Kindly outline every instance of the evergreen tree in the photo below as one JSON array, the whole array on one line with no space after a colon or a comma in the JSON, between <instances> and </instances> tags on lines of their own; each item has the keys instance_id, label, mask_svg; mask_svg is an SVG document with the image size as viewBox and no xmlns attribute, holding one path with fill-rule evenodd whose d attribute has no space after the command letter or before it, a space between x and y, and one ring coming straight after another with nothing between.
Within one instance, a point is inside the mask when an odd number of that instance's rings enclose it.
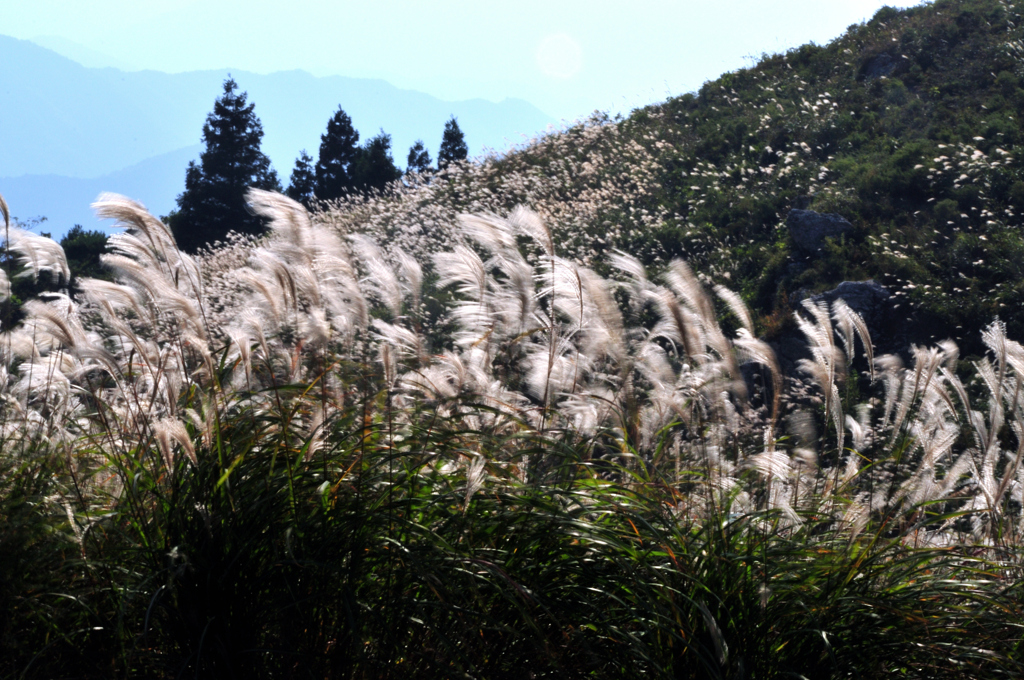
<instances>
[{"instance_id":1,"label":"evergreen tree","mask_svg":"<svg viewBox=\"0 0 1024 680\"><path fill-rule=\"evenodd\" d=\"M75 224L59 242L64 251L71 275L71 284L74 285L79 277L98 278L111 281L112 275L101 265L100 256L106 253L106 249L108 237L104 232L97 230L85 230L80 224Z\"/></svg>"},{"instance_id":2,"label":"evergreen tree","mask_svg":"<svg viewBox=\"0 0 1024 680\"><path fill-rule=\"evenodd\" d=\"M452 116L447 123L446 122L438 157L438 168L442 169L448 166L452 162L465 160L468 155L468 149L462 132L457 123L456 117Z\"/></svg>"},{"instance_id":3,"label":"evergreen tree","mask_svg":"<svg viewBox=\"0 0 1024 680\"><path fill-rule=\"evenodd\" d=\"M415 172L422 173L430 170L432 161L428 150L426 149L422 140L417 140L409 151L407 159L407 173L411 173Z\"/></svg>"},{"instance_id":4,"label":"evergreen tree","mask_svg":"<svg viewBox=\"0 0 1024 680\"><path fill-rule=\"evenodd\" d=\"M365 146L359 149L355 159L351 166L352 183L354 188L364 190L374 189L381 191L387 188L388 184L400 178L402 173L395 165L390 151L391 143L391 136L381 131L381 133L370 139Z\"/></svg>"},{"instance_id":5,"label":"evergreen tree","mask_svg":"<svg viewBox=\"0 0 1024 680\"><path fill-rule=\"evenodd\" d=\"M201 153L199 163L190 162L186 174L185 191L177 197L178 209L167 218L180 248L191 253L207 244L224 239L229 231L260 235L265 230L261 220L247 211L244 196L249 187L279 191L280 184L267 156L263 154L260 147L263 134L262 125L244 91L238 94L236 81L229 77L224 83L222 96L218 98L203 127L203 140L207 148Z\"/></svg>"},{"instance_id":6,"label":"evergreen tree","mask_svg":"<svg viewBox=\"0 0 1024 680\"><path fill-rule=\"evenodd\" d=\"M350 118L340 107L328 122L326 131L321 137L321 145L315 171L315 192L317 199L330 200L338 198L354 187L351 167L359 152L358 144L359 134L354 128Z\"/></svg>"},{"instance_id":7,"label":"evergreen tree","mask_svg":"<svg viewBox=\"0 0 1024 680\"><path fill-rule=\"evenodd\" d=\"M304 148L295 163L290 179L289 186L284 193L292 199L300 202L308 208L314 199L315 189L315 173L311 157Z\"/></svg>"}]
</instances>

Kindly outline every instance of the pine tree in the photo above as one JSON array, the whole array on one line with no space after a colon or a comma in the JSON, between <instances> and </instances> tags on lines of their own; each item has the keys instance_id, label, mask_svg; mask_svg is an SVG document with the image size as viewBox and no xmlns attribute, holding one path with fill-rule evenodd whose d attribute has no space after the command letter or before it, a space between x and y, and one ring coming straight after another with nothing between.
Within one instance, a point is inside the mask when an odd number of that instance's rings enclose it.
<instances>
[{"instance_id":1,"label":"pine tree","mask_svg":"<svg viewBox=\"0 0 1024 680\"><path fill-rule=\"evenodd\" d=\"M260 219L246 210L244 195L249 187L280 191L280 184L267 156L263 154L260 147L263 134L262 125L244 91L238 94L236 81L229 77L224 83L222 96L217 100L203 127L203 138L206 148L201 154L199 162L191 161L186 172L185 191L177 197L178 209L167 218L180 248L191 253L206 245L225 238L229 231L260 235L265 229Z\"/></svg>"},{"instance_id":2,"label":"pine tree","mask_svg":"<svg viewBox=\"0 0 1024 680\"><path fill-rule=\"evenodd\" d=\"M113 280L111 273L101 264L101 255L105 254L108 238L104 232L97 230L85 230L80 224L75 224L60 241L71 275L71 284L74 285L80 277L97 278L108 280Z\"/></svg>"},{"instance_id":3,"label":"pine tree","mask_svg":"<svg viewBox=\"0 0 1024 680\"><path fill-rule=\"evenodd\" d=\"M295 163L290 179L289 186L284 193L292 199L300 202L308 208L314 200L315 188L315 173L311 157L304 148Z\"/></svg>"},{"instance_id":4,"label":"pine tree","mask_svg":"<svg viewBox=\"0 0 1024 680\"><path fill-rule=\"evenodd\" d=\"M328 122L326 131L321 137L321 145L315 171L315 194L319 200L330 200L338 198L354 187L351 167L358 154L359 133L354 129L350 118L340 107Z\"/></svg>"},{"instance_id":5,"label":"pine tree","mask_svg":"<svg viewBox=\"0 0 1024 680\"><path fill-rule=\"evenodd\" d=\"M382 131L377 135L370 139L365 146L360 148L351 166L352 187L362 190L374 189L382 192L392 182L400 178L402 173L395 165L390 151L391 143L391 137Z\"/></svg>"},{"instance_id":6,"label":"pine tree","mask_svg":"<svg viewBox=\"0 0 1024 680\"><path fill-rule=\"evenodd\" d=\"M462 132L457 123L456 119L453 115L445 125L442 141L438 156L438 168L442 169L448 166L452 162L465 160L468 155L468 149Z\"/></svg>"},{"instance_id":7,"label":"pine tree","mask_svg":"<svg viewBox=\"0 0 1024 680\"><path fill-rule=\"evenodd\" d=\"M425 147L422 140L417 140L410 148L407 159L407 173L421 173L428 172L431 168L431 160L429 152Z\"/></svg>"}]
</instances>

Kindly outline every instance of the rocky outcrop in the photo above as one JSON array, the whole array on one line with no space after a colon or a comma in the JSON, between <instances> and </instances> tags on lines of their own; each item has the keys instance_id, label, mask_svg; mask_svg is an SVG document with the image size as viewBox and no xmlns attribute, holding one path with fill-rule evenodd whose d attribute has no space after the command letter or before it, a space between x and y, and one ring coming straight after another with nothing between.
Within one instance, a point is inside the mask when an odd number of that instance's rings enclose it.
<instances>
[{"instance_id":1,"label":"rocky outcrop","mask_svg":"<svg viewBox=\"0 0 1024 680\"><path fill-rule=\"evenodd\" d=\"M876 355L905 352L908 342L906 331L907 326L895 305L897 299L883 286L872 280L856 282L845 281L834 289L810 297L811 302L824 302L831 304L840 298L864 319L872 339ZM799 359L810 357L806 338L799 330L795 329L776 338L772 343L784 372L790 375L796 375L796 365ZM804 313L801 305L799 313Z\"/></svg>"},{"instance_id":2,"label":"rocky outcrop","mask_svg":"<svg viewBox=\"0 0 1024 680\"><path fill-rule=\"evenodd\" d=\"M895 71L898 63L888 52L883 52L868 60L863 66L861 72L863 79L868 80L890 75Z\"/></svg>"},{"instance_id":3,"label":"rocky outcrop","mask_svg":"<svg viewBox=\"0 0 1024 680\"><path fill-rule=\"evenodd\" d=\"M838 214L830 213L820 213L808 210L795 209L790 211L786 223L794 244L798 250L807 255L812 255L818 252L823 246L826 238L837 238L852 231L853 227L850 222Z\"/></svg>"},{"instance_id":4,"label":"rocky outcrop","mask_svg":"<svg viewBox=\"0 0 1024 680\"><path fill-rule=\"evenodd\" d=\"M851 309L859 314L864 320L873 337L891 333L893 329L888 327L888 316L893 304L892 295L885 287L872 280L858 282L844 281L837 288L811 297L812 302L824 301L830 304L841 298Z\"/></svg>"}]
</instances>

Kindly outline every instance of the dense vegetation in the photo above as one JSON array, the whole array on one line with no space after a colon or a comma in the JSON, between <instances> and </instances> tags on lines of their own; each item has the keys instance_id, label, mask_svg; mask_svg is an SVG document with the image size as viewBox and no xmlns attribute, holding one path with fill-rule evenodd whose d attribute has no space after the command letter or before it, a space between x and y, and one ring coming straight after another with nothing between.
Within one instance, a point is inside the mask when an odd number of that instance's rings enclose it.
<instances>
[{"instance_id":1,"label":"dense vegetation","mask_svg":"<svg viewBox=\"0 0 1024 680\"><path fill-rule=\"evenodd\" d=\"M127 198L103 195L94 207L124 229L104 243L104 279L81 275L69 286L71 260L99 243L83 231L61 245L8 224L0 297L8 298L20 280L54 281L57 287L0 326L0 677L618 678L1019 677L1023 673L1024 345L1012 340L1018 312L1011 304L1017 172L1012 130L982 127L1016 114L988 95L1015 65L980 75L1018 30L1009 3L952 0L905 12L886 10L829 46L802 48L620 121L596 118L497 157L402 177L383 194L349 193L318 213L275 193L251 189L244 200L269 229L263 238L241 236L194 256L180 250L169 228ZM974 357L964 358L951 340L880 356L864 322L844 301L798 300L800 293L870 274L893 286L911 308L919 338L961 324ZM782 222L793 205L842 212L856 230L817 255L799 256ZM781 333L788 324L809 348L797 375L785 375L762 332ZM970 270L954 258L969 241Z\"/></svg>"},{"instance_id":2,"label":"dense vegetation","mask_svg":"<svg viewBox=\"0 0 1024 680\"><path fill-rule=\"evenodd\" d=\"M1024 333L1024 251L1019 216L1024 210L1024 160L1017 146L1024 140L1022 22L1014 3L995 0L938 2L904 11L882 9L873 19L826 46L809 45L765 59L755 68L733 73L660 107L661 121L680 136L661 181L666 190L657 199L671 214L660 232L640 239L644 246L655 240L667 256L687 255L714 271L733 272L733 283L760 312L787 311L788 299L804 287L819 290L844 280L873 277L905 297L919 329L917 338L965 337L995 315L1005 319L1012 333ZM808 261L795 255L779 225L791 206L839 213L855 224L853 236ZM639 127L647 127L642 114L633 119Z\"/></svg>"},{"instance_id":3,"label":"dense vegetation","mask_svg":"<svg viewBox=\"0 0 1024 680\"><path fill-rule=\"evenodd\" d=\"M0 328L11 328L25 317L21 306L28 300L46 296L52 293L65 293L74 289L79 277L110 279L110 274L101 266L100 257L106 251L107 235L100 231L83 229L80 225L76 225L63 236L59 244L66 256L67 272L46 272L41 275L37 272L25 269L18 263L18 253L7 249L0 253L0 270L10 286L7 297L0 301ZM42 237L50 236L43 231ZM24 227L40 226L36 224Z\"/></svg>"},{"instance_id":4,"label":"dense vegetation","mask_svg":"<svg viewBox=\"0 0 1024 680\"><path fill-rule=\"evenodd\" d=\"M719 324L713 302L685 262L675 260L658 282L631 256L614 257L615 281L558 256L553 235L534 212L462 217L459 232L488 257L462 244L434 259L435 287L450 289L449 350L433 357L424 351L439 330L423 312L424 269L398 249L393 263L363 234L343 242L331 228L311 223L301 203L256 190L247 199L273 230L261 243L242 241L194 259L178 250L168 228L127 199L106 195L95 207L124 226L102 259L116 280L80 279L80 297L26 302L24 323L2 334L4 402L0 411L0 673L14 677L520 677L524 674L598 678L869 677L1011 677L1020 674L1021 570L1024 348L993 323L982 336L990 355L973 366L985 384L979 391L958 378L956 345L918 349L908 369L895 356L875 357L863 322L842 303L809 305L797 320L812 350L807 383L787 389L770 347L752 336L752 321L740 298L722 286L715 290L738 325L730 339ZM11 228L11 246L28 272L67 271L63 252L54 242ZM874 369L866 401L849 373L859 346Z\"/></svg>"},{"instance_id":5,"label":"dense vegetation","mask_svg":"<svg viewBox=\"0 0 1024 680\"><path fill-rule=\"evenodd\" d=\"M886 9L825 46L806 45L705 84L699 91L639 110L620 122L598 117L467 168L444 186L433 186L376 204L342 205L331 219L344 226L372 220L382 234L403 239L410 249L448 248L442 225L464 210L505 213L521 203L536 208L558 233L566 255L599 267L616 248L636 255L657 269L675 257L686 257L700 277L737 289L754 311L759 329L771 336L779 331L803 297L847 280L876 279L896 294L914 332L911 342L929 342L952 336L972 353L982 352L976 331L998 314L1013 334L1024 334L1024 248L1018 222L1024 207L1024 158L1019 149L1024 129L1019 110L1024 100L1024 22L1014 3L1002 0L944 0L907 10ZM784 223L792 207L838 213L853 223L854 231L814 256L797 250ZM409 235L409 222L429 225Z\"/></svg>"}]
</instances>

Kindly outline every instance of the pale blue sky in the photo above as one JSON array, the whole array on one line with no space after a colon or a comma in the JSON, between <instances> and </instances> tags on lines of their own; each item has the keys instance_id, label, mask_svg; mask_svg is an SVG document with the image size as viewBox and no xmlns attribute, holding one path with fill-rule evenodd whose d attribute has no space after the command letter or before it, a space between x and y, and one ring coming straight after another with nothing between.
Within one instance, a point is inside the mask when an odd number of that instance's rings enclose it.
<instances>
[{"instance_id":1,"label":"pale blue sky","mask_svg":"<svg viewBox=\"0 0 1024 680\"><path fill-rule=\"evenodd\" d=\"M842 33L848 25L865 20L885 4L902 7L919 3L870 0L633 0L625 3L596 0L380 0L357 2L237 0L0 0L0 33L41 42L71 41L95 53L90 58L130 69L153 69L171 72L228 67L264 73L301 68L314 74L382 78L400 87L422 91L450 100L480 97L497 101L509 96L526 99L557 118L574 119L596 109L617 112L698 88L705 80L746 65L763 52L778 52L810 41L825 43Z\"/></svg>"}]
</instances>

